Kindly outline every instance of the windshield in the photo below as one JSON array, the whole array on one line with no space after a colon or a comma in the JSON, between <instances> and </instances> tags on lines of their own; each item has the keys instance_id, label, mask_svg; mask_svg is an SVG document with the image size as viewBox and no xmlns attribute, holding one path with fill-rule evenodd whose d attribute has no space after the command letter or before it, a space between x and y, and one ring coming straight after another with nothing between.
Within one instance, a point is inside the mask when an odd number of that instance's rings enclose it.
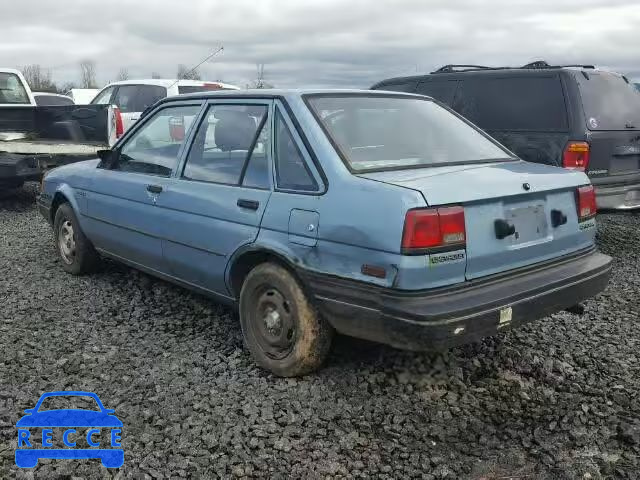
<instances>
[{"instance_id":1,"label":"windshield","mask_svg":"<svg viewBox=\"0 0 640 480\"><path fill-rule=\"evenodd\" d=\"M579 86L587 125L590 130L613 130L640 129L640 93L632 86L625 81L621 76L603 72L587 72L586 77L581 72L575 75Z\"/></svg>"},{"instance_id":2,"label":"windshield","mask_svg":"<svg viewBox=\"0 0 640 480\"><path fill-rule=\"evenodd\" d=\"M394 168L392 169L512 159L510 154L474 128L450 112L428 99L391 96L342 95L338 96L309 96L309 105L328 135L352 170L359 172Z\"/></svg>"},{"instance_id":3,"label":"windshield","mask_svg":"<svg viewBox=\"0 0 640 480\"><path fill-rule=\"evenodd\" d=\"M10 73L0 73L0 104L31 104L27 93L18 76Z\"/></svg>"}]
</instances>

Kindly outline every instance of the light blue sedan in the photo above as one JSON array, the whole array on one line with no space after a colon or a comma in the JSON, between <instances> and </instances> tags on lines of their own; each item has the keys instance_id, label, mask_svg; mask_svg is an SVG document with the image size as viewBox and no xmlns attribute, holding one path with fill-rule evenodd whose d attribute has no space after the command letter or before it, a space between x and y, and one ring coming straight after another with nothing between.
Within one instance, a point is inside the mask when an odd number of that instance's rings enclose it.
<instances>
[{"instance_id":1,"label":"light blue sedan","mask_svg":"<svg viewBox=\"0 0 640 480\"><path fill-rule=\"evenodd\" d=\"M73 275L92 271L104 256L238 307L245 343L259 365L281 376L303 375L319 367L327 356L334 331L407 349L441 348L472 341L573 306L605 289L612 259L595 251L595 193L584 173L524 162L460 116L427 97L399 93L345 90L283 91L220 91L163 99L109 151L101 151L98 159L57 168L46 176L38 202L40 210L53 227L62 267Z\"/></svg>"}]
</instances>

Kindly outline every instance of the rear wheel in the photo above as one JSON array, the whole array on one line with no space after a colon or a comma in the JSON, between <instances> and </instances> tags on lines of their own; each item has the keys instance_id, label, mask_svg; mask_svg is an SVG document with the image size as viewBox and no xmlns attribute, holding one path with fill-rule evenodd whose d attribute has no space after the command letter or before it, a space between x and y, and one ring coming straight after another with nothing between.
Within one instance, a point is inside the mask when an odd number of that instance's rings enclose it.
<instances>
[{"instance_id":1,"label":"rear wheel","mask_svg":"<svg viewBox=\"0 0 640 480\"><path fill-rule=\"evenodd\" d=\"M240 295L240 319L245 343L259 365L279 376L288 377L303 375L319 368L327 357L333 336L333 329L318 313L310 303L297 280L284 268L273 263L264 263L254 268L245 279Z\"/></svg>"},{"instance_id":2,"label":"rear wheel","mask_svg":"<svg viewBox=\"0 0 640 480\"><path fill-rule=\"evenodd\" d=\"M75 275L81 275L93 271L99 264L100 259L98 254L82 231L72 208L68 203L63 203L56 211L54 222L54 234L56 245L64 270Z\"/></svg>"}]
</instances>

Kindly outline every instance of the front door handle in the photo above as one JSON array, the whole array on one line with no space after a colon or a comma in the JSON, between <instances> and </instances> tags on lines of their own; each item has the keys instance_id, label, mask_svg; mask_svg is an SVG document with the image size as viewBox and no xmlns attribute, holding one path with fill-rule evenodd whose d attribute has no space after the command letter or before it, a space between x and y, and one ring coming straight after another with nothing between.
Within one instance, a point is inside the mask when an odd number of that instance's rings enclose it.
<instances>
[{"instance_id":1,"label":"front door handle","mask_svg":"<svg viewBox=\"0 0 640 480\"><path fill-rule=\"evenodd\" d=\"M246 209L254 210L258 210L259 206L259 202L254 200L242 199L238 199L237 204L237 206Z\"/></svg>"},{"instance_id":2,"label":"front door handle","mask_svg":"<svg viewBox=\"0 0 640 480\"><path fill-rule=\"evenodd\" d=\"M146 187L149 192L157 194L161 193L163 190L162 186L158 185L147 185L147 187Z\"/></svg>"}]
</instances>

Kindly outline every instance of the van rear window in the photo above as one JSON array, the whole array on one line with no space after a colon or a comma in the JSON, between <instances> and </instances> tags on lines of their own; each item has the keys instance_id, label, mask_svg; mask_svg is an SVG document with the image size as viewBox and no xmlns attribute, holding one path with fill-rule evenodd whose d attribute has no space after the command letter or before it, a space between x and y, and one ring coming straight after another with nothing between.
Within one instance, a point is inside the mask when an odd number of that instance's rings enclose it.
<instances>
[{"instance_id":1,"label":"van rear window","mask_svg":"<svg viewBox=\"0 0 640 480\"><path fill-rule=\"evenodd\" d=\"M537 75L528 77L476 78L462 80L454 104L454 109L483 129L490 130L551 132L568 130L567 111L561 82L558 75Z\"/></svg>"},{"instance_id":2,"label":"van rear window","mask_svg":"<svg viewBox=\"0 0 640 480\"><path fill-rule=\"evenodd\" d=\"M640 93L620 76L604 72L587 72L586 77L580 73L575 75L579 88L586 119L586 125L591 130L617 130L640 129Z\"/></svg>"},{"instance_id":3,"label":"van rear window","mask_svg":"<svg viewBox=\"0 0 640 480\"><path fill-rule=\"evenodd\" d=\"M0 104L31 104L27 93L18 76L10 73L0 73Z\"/></svg>"}]
</instances>

